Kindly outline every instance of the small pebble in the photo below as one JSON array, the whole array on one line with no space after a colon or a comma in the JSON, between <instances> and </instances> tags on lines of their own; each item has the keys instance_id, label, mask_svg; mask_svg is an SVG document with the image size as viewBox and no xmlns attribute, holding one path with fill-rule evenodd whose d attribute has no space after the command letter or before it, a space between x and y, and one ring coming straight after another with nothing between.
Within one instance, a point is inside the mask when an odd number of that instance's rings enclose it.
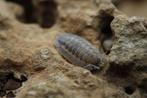
<instances>
[{"instance_id":1,"label":"small pebble","mask_svg":"<svg viewBox=\"0 0 147 98\"><path fill-rule=\"evenodd\" d=\"M104 41L103 40L102 46L103 44L103 48L107 55L109 53L111 49L113 44L113 40L112 39L108 39Z\"/></svg>"},{"instance_id":2,"label":"small pebble","mask_svg":"<svg viewBox=\"0 0 147 98\"><path fill-rule=\"evenodd\" d=\"M48 48L44 48L40 50L40 55L42 59L47 60L49 57L49 49Z\"/></svg>"}]
</instances>

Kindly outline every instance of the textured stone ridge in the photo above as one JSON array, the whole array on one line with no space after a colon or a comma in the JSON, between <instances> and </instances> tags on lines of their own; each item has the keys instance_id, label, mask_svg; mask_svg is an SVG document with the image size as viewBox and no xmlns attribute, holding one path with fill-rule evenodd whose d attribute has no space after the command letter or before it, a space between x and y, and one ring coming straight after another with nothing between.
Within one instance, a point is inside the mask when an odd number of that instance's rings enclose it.
<instances>
[{"instance_id":1,"label":"textured stone ridge","mask_svg":"<svg viewBox=\"0 0 147 98\"><path fill-rule=\"evenodd\" d=\"M134 69L139 68L147 66L147 28L145 26L144 22L145 20L141 18L133 17L129 18L124 16L117 16L119 17L115 17L111 24L112 29L115 33L115 40L109 56L110 62L111 63L118 65L124 65L133 66Z\"/></svg>"}]
</instances>

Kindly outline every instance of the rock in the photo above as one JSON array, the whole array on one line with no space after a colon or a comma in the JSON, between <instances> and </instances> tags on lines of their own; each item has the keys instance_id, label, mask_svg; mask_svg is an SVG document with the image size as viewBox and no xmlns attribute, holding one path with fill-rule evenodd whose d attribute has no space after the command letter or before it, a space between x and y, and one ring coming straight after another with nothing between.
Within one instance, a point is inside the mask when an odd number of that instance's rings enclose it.
<instances>
[{"instance_id":1,"label":"rock","mask_svg":"<svg viewBox=\"0 0 147 98\"><path fill-rule=\"evenodd\" d=\"M93 98L95 97L96 92L100 92L103 91L103 80L97 78L92 76L92 75L89 71L83 70L80 68L71 68L72 70L73 71L69 70L70 66L66 65L65 66L67 67L67 71L64 73L59 71L58 69L54 70L54 68L51 68L46 71L42 72L44 73L39 74L31 79L31 80L26 81L29 82L25 85L24 86L22 91L21 89L21 92L17 94L16 98L46 98L50 97L57 98L79 98L82 96L84 96L84 98L89 98L87 95L87 94ZM100 94L96 96L103 96ZM85 95L85 91L87 92ZM89 92L92 91L93 93ZM78 93L77 91L78 89Z\"/></svg>"},{"instance_id":2,"label":"rock","mask_svg":"<svg viewBox=\"0 0 147 98\"><path fill-rule=\"evenodd\" d=\"M121 16L117 16L119 17L115 17L111 24L112 29L115 33L115 40L113 44L113 46L109 55L110 65L111 66L117 66L121 68L122 65L124 69L119 69L123 71L120 72L124 72L126 71L129 73L134 70L138 70L143 68L147 66L147 60L146 62L147 54L147 50L146 52L147 44L147 30L143 23L141 18L135 17L127 18L129 17ZM117 74L118 76L118 73L114 73ZM127 77L127 74L126 75Z\"/></svg>"}]
</instances>

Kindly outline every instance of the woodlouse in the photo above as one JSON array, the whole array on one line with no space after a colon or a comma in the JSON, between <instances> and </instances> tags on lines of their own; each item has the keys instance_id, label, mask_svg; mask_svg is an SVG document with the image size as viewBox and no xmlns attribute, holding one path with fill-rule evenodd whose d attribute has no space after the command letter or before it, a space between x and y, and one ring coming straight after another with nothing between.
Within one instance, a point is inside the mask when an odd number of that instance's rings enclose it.
<instances>
[{"instance_id":1,"label":"woodlouse","mask_svg":"<svg viewBox=\"0 0 147 98\"><path fill-rule=\"evenodd\" d=\"M59 53L67 60L71 63L75 65L78 65L83 67L93 72L93 71L97 71L98 70L103 66L106 59L105 59L103 54L100 53L98 49L93 46L92 45L92 44L83 38L82 38L79 36L71 34L66 33L62 33L58 35L55 42L55 46Z\"/></svg>"}]
</instances>

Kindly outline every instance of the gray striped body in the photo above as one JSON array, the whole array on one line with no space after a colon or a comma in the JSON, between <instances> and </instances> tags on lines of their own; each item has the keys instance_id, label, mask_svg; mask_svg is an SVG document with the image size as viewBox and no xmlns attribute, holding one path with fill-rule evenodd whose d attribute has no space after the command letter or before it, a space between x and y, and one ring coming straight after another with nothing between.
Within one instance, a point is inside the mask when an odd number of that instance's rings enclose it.
<instances>
[{"instance_id":1,"label":"gray striped body","mask_svg":"<svg viewBox=\"0 0 147 98\"><path fill-rule=\"evenodd\" d=\"M77 65L84 67L87 65L88 65L88 67L92 65L93 66L94 66L99 69L100 66L102 66L103 62L104 55L100 54L100 53L97 48L96 48L86 40L76 35L64 33L60 34L59 34L56 39L55 46L59 53L67 60L72 63L72 64Z\"/></svg>"}]
</instances>

